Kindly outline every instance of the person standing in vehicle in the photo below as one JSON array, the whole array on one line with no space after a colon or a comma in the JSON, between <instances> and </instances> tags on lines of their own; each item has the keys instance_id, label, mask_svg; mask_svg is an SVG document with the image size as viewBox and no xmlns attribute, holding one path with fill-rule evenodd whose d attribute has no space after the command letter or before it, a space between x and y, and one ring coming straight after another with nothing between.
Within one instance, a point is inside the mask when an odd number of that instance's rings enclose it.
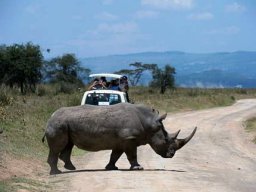
<instances>
[{"instance_id":1,"label":"person standing in vehicle","mask_svg":"<svg viewBox=\"0 0 256 192\"><path fill-rule=\"evenodd\" d=\"M113 79L112 81L111 79L110 85L109 83L108 89L113 90L121 91L121 90L119 86L118 80L117 79Z\"/></svg>"},{"instance_id":2,"label":"person standing in vehicle","mask_svg":"<svg viewBox=\"0 0 256 192\"><path fill-rule=\"evenodd\" d=\"M106 84L106 78L105 77L101 77L100 80L96 78L94 79L92 84L89 86L88 90L104 89L107 89Z\"/></svg>"},{"instance_id":3,"label":"person standing in vehicle","mask_svg":"<svg viewBox=\"0 0 256 192\"><path fill-rule=\"evenodd\" d=\"M119 86L121 90L122 91L126 93L126 96L127 102L131 102L130 101L128 93L129 87L128 80L127 76L122 76L120 80L120 85Z\"/></svg>"}]
</instances>

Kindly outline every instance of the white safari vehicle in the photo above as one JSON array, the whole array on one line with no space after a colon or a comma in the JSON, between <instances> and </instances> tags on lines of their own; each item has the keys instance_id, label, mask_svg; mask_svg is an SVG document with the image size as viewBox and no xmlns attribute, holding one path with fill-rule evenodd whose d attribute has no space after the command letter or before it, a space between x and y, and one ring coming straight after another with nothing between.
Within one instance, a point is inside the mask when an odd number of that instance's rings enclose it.
<instances>
[{"instance_id":1,"label":"white safari vehicle","mask_svg":"<svg viewBox=\"0 0 256 192\"><path fill-rule=\"evenodd\" d=\"M90 105L113 105L119 103L126 103L127 101L126 97L126 93L121 91L104 89L98 89L94 90L86 91L83 96L81 103L81 105L89 104ZM105 77L108 79L120 79L122 76L123 75L105 73L102 73L98 74L92 74L88 77L95 77L93 78L100 77Z\"/></svg>"}]
</instances>

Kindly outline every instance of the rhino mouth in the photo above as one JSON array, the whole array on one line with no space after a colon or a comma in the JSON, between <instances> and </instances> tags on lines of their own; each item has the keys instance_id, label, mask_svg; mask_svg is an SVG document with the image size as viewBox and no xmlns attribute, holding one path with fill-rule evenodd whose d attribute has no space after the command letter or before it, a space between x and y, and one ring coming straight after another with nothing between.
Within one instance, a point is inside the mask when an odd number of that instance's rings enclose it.
<instances>
[{"instance_id":1,"label":"rhino mouth","mask_svg":"<svg viewBox=\"0 0 256 192\"><path fill-rule=\"evenodd\" d=\"M168 154L167 153L166 158L171 158L175 155L173 154Z\"/></svg>"},{"instance_id":2,"label":"rhino mouth","mask_svg":"<svg viewBox=\"0 0 256 192\"><path fill-rule=\"evenodd\" d=\"M176 153L169 152L163 155L160 155L164 158L172 158L175 154Z\"/></svg>"}]
</instances>

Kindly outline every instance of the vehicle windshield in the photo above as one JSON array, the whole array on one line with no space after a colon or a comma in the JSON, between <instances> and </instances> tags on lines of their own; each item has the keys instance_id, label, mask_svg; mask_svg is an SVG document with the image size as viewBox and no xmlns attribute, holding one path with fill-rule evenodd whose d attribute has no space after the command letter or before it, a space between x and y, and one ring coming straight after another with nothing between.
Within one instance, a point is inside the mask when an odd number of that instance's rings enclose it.
<instances>
[{"instance_id":1,"label":"vehicle windshield","mask_svg":"<svg viewBox=\"0 0 256 192\"><path fill-rule=\"evenodd\" d=\"M119 94L107 93L89 93L87 96L85 104L94 105L113 105L119 103L121 103L121 98Z\"/></svg>"}]
</instances>

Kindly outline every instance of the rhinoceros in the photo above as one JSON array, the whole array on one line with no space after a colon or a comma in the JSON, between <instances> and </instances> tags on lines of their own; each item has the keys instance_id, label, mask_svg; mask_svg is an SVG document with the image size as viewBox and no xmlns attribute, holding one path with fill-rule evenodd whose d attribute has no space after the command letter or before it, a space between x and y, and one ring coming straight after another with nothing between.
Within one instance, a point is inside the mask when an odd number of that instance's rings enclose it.
<instances>
[{"instance_id":1,"label":"rhinoceros","mask_svg":"<svg viewBox=\"0 0 256 192\"><path fill-rule=\"evenodd\" d=\"M69 170L76 170L70 159L72 149L74 145L81 149L89 151L112 150L109 162L104 169L111 170L117 170L116 163L120 156L125 153L130 163L130 170L141 170L144 168L137 162L137 146L149 144L155 152L164 158L172 158L177 150L184 146L194 135L196 131L196 126L191 135L184 139L177 139L180 130L175 133L168 134L164 127L162 121L166 118L167 114L159 115L158 111L152 108L141 105L123 103L110 106L95 106L89 105L61 108L55 112L53 114L48 121L46 130L42 141L44 141L44 137L46 137L49 148L49 153L47 162L50 166L50 174L57 174L62 172L57 167L58 157L65 162L64 167Z\"/></svg>"}]
</instances>

